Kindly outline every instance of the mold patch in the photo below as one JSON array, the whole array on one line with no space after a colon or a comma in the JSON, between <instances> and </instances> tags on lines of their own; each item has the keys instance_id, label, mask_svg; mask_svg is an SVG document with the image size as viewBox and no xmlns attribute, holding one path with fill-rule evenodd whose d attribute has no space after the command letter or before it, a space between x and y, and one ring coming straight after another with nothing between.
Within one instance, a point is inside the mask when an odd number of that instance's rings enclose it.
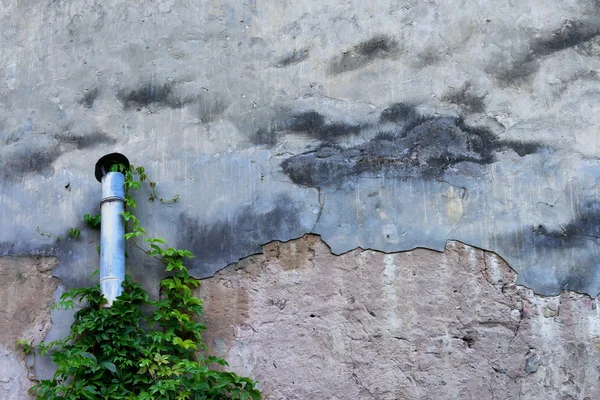
<instances>
[{"instance_id":1,"label":"mold patch","mask_svg":"<svg viewBox=\"0 0 600 400\"><path fill-rule=\"evenodd\" d=\"M386 36L376 36L355 46L351 49L346 51L341 55L333 59L330 63L329 70L332 75L335 75L359 69L378 59L392 59L398 56L399 52L399 46L397 42L390 37Z\"/></svg>"},{"instance_id":2,"label":"mold patch","mask_svg":"<svg viewBox=\"0 0 600 400\"><path fill-rule=\"evenodd\" d=\"M297 64L304 60L308 58L309 54L309 48L304 48L299 50L295 50L278 61L275 65L276 68L283 68L288 66Z\"/></svg>"},{"instance_id":3,"label":"mold patch","mask_svg":"<svg viewBox=\"0 0 600 400\"><path fill-rule=\"evenodd\" d=\"M162 107L174 108L181 108L194 101L191 99L182 97L174 94L172 86L168 84L159 85L154 83L147 83L134 90L123 89L117 93L117 97L121 102L126 110L133 108L138 108L147 107L151 105Z\"/></svg>"},{"instance_id":4,"label":"mold patch","mask_svg":"<svg viewBox=\"0 0 600 400\"><path fill-rule=\"evenodd\" d=\"M302 224L299 218L301 208L290 197L283 195L273 200L273 207L265 212L257 212L254 206L247 206L238 211L233 218L208 225L203 225L199 219L184 213L179 216L180 233L177 241L178 246L188 248L198 256L190 262L192 272L196 276L210 276L219 269L228 264L248 255L260 252L262 244L276 239L286 240L297 235Z\"/></svg>"},{"instance_id":5,"label":"mold patch","mask_svg":"<svg viewBox=\"0 0 600 400\"><path fill-rule=\"evenodd\" d=\"M433 179L438 177L451 167L459 163L468 162L479 164L489 164L495 162L495 153L509 149L514 151L520 156L534 153L543 146L537 143L501 140L488 129L466 126L461 118L420 116L414 108L405 104L396 104L380 113L380 121L394 122L391 128L365 143L351 147L342 147L328 142L315 150L303 153L284 160L281 165L284 171L294 183L310 187L338 186L361 177L374 177L408 179L412 178ZM387 126L383 124L379 127L383 130Z\"/></svg>"}]
</instances>

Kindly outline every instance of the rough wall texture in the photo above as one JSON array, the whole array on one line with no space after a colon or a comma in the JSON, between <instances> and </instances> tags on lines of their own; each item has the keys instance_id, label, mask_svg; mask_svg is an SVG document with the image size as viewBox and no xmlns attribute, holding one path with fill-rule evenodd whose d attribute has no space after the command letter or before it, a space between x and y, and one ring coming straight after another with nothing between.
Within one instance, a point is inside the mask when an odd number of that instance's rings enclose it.
<instances>
[{"instance_id":1,"label":"rough wall texture","mask_svg":"<svg viewBox=\"0 0 600 400\"><path fill-rule=\"evenodd\" d=\"M51 325L50 314L50 309L54 299L53 295L59 284L59 280L52 277L52 269L57 266L59 261L54 257L0 257L0 334L0 399L14 400L28 399L27 391L33 383L28 379L34 376L33 369L33 356L26 359L22 351L18 349L15 342L23 339L39 343L44 339Z\"/></svg>"},{"instance_id":2,"label":"rough wall texture","mask_svg":"<svg viewBox=\"0 0 600 400\"><path fill-rule=\"evenodd\" d=\"M322 287L326 309L284 333L295 339L281 349L282 358L297 363L286 351L320 332L325 360L316 355L301 365L318 380L337 372L339 395L393 397L386 373L405 386L408 398L462 389L460 381L469 381L469 393L506 386L508 395L546 389L550 396L589 397L592 363L568 364L572 353L591 355L596 333L589 307L597 303L566 289L595 296L600 292L600 166L598 133L600 128L600 0L531 1L454 1L384 0L232 0L127 2L120 0L0 0L0 256L55 256L61 261L52 272L67 288L91 284L89 277L98 264L98 234L84 229L78 240L65 237L69 227L80 227L83 213L97 213L100 187L93 177L93 163L106 152L121 151L136 165L144 165L164 198L180 195L180 201L169 205L147 202L140 192L138 213L148 231L198 255L191 266L194 277L209 277L229 264L261 251L261 245L317 233L339 259L308 239L290 242L275 263L268 252L264 268L279 263L292 269L268 271L307 282L309 287L289 283L299 297L272 294L271 314L287 315L296 300L298 319L311 304L310 292L337 275L336 288ZM242 368L255 368L261 379L271 374L259 356L270 352L240 348L256 340L267 348L283 344L258 340L255 294L278 288L267 273L239 273L233 281L255 289L216 287L241 299L230 312L238 339L222 334L214 344ZM156 295L162 267L130 248L128 271ZM498 276L506 276L504 293L495 277L485 281L487 258L464 265L469 256L484 257L479 250L457 250L456 241L499 254L518 274L519 287L509 285L514 274L498 260ZM420 247L445 253L418 250L405 256L426 259L414 279L434 268L437 272L404 290L411 277L400 261L405 255L381 255ZM48 337L59 338L68 328L71 315L57 313ZM464 279L479 292L463 293L451 283L470 268L485 271ZM308 257L292 256L292 244L313 250L328 262L311 264ZM368 304L370 312L334 293L346 285ZM264 383L274 396L299 396L286 384ZM491 337L506 350L505 364L496 351L476 352ZM213 327L230 331L230 322L213 320ZM363 291L371 285L385 294L376 298ZM386 369L375 368L376 351L380 351ZM537 372L522 373L525 356ZM480 307L488 307L494 323L488 321ZM52 370L38 361L40 375ZM385 334L401 330L400 340ZM323 318L328 309L336 318ZM234 272L231 267L216 280ZM324 383L310 390L326 390Z\"/></svg>"},{"instance_id":3,"label":"rough wall texture","mask_svg":"<svg viewBox=\"0 0 600 400\"><path fill-rule=\"evenodd\" d=\"M270 399L567 399L600 399L600 311L597 299L567 291L553 297L542 297L515 283L516 273L497 255L454 241L448 243L443 253L420 249L404 253L390 254L357 250L336 257L317 236L310 235L287 243L274 242L264 247L264 254L250 257L221 271L203 283L200 293L205 300L207 331L206 337L215 352L225 357L234 369L257 378Z\"/></svg>"},{"instance_id":4,"label":"rough wall texture","mask_svg":"<svg viewBox=\"0 0 600 400\"><path fill-rule=\"evenodd\" d=\"M421 247L442 251L447 240L456 240L499 253L519 274L519 282L542 294L553 295L566 288L595 296L600 290L600 220L598 138L600 115L595 111L600 93L600 4L598 0L534 1L458 1L379 0L257 1L161 1L136 3L119 0L33 1L3 0L0 9L0 141L0 221L0 255L42 254L59 256L61 264L54 272L68 286L87 284L97 262L95 245L79 246L98 239L85 231L79 243L38 234L64 235L70 227L79 226L83 213L96 211L100 187L93 177L93 163L102 155L117 150L128 155L133 163L145 165L164 198L179 194L182 201L165 207L143 201L138 212L152 231L199 254L191 269L201 278L257 251L270 240L289 240L307 233L318 233L337 255L359 247L391 252ZM134 255L130 272L155 288L160 270Z\"/></svg>"}]
</instances>

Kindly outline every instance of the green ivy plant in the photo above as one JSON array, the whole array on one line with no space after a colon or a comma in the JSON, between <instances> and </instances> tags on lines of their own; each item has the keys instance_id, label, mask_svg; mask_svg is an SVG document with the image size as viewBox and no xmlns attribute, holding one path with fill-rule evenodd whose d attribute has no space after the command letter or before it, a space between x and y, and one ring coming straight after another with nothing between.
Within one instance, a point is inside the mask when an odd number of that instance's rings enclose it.
<instances>
[{"instance_id":1,"label":"green ivy plant","mask_svg":"<svg viewBox=\"0 0 600 400\"><path fill-rule=\"evenodd\" d=\"M192 293L201 283L191 276L184 264L185 260L194 257L190 251L169 247L164 239L157 237L146 237L146 232L132 211L137 203L130 195L130 190L140 188L144 181L150 182L151 200L159 199L154 190L156 184L148 180L143 167L116 165L112 170L124 172L126 193L125 200L126 210L123 215L127 225L126 238L148 255L163 263L170 276L160 282L161 294L159 299L151 299L141 285L127 276L123 284L123 292L109 309L102 306L105 302L98 284L91 287L71 289L61 296L57 308L68 309L84 304L76 313L69 335L63 339L37 345L41 354L49 353L57 368L53 378L38 382L31 390L36 399L112 399L142 400L165 399L181 400L222 399L261 400L261 394L253 380L210 367L227 365L223 359L205 355L208 348L203 344L201 333L205 328L198 320L203 313L203 302ZM99 216L85 215L85 222L91 227L97 227L100 222ZM28 340L18 342L27 354L34 348ZM144 239L141 246L137 239Z\"/></svg>"}]
</instances>

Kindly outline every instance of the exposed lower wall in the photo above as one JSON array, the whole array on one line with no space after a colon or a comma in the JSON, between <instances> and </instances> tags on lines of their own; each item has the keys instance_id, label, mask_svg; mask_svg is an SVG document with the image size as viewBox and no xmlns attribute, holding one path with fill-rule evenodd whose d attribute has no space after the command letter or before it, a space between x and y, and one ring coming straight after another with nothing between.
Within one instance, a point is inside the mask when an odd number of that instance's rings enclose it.
<instances>
[{"instance_id":1,"label":"exposed lower wall","mask_svg":"<svg viewBox=\"0 0 600 400\"><path fill-rule=\"evenodd\" d=\"M524 287L515 285L516 273L497 255L457 242L448 242L444 253L422 249L394 254L357 250L336 257L318 236L308 235L286 243L273 242L263 247L264 252L231 265L204 282L198 293L205 301L206 340L213 352L227 359L232 369L260 381L264 394L272 399L600 399L600 313L597 299L571 292L552 297L541 297ZM0 327L0 399L28 399L30 368L46 374L42 360L26 359L14 344L16 339L29 338L39 341L45 336L50 325L50 306L59 283L51 274L56 258L2 257L0 261Z\"/></svg>"},{"instance_id":2,"label":"exposed lower wall","mask_svg":"<svg viewBox=\"0 0 600 400\"><path fill-rule=\"evenodd\" d=\"M27 359L17 347L15 341L22 339L29 339L38 343L43 340L51 325L50 312L54 293L58 288L59 280L52 277L52 269L58 265L59 260L54 257L0 257L0 399L13 400L25 399L29 398L27 391L32 385L34 360L32 356Z\"/></svg>"},{"instance_id":3,"label":"exposed lower wall","mask_svg":"<svg viewBox=\"0 0 600 400\"><path fill-rule=\"evenodd\" d=\"M200 292L205 301L207 330L205 337L214 351L228 360L233 369L258 379L269 399L594 399L600 398L600 317L597 299L571 292L552 297L541 297L524 287L515 285L516 273L498 256L458 242L448 242L444 253L420 249L404 253L388 254L372 251L356 250L336 257L318 237L310 235L287 243L273 242L264 247L264 254L253 256L230 266L204 282Z\"/></svg>"}]
</instances>

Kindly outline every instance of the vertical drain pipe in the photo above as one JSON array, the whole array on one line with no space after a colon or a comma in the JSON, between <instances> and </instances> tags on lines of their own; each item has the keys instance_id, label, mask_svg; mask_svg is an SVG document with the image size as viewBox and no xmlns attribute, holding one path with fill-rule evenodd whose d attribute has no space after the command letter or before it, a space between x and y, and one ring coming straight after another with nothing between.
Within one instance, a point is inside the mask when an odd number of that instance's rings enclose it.
<instances>
[{"instance_id":1,"label":"vertical drain pipe","mask_svg":"<svg viewBox=\"0 0 600 400\"><path fill-rule=\"evenodd\" d=\"M99 159L95 167L95 177L102 185L101 216L100 272L100 291L107 301L103 307L111 307L113 302L122 293L122 285L125 275L125 226L123 216L125 191L124 187L125 177L122 172L110 172L113 165L122 164L129 169L129 162L124 155L117 153L110 153Z\"/></svg>"}]
</instances>

